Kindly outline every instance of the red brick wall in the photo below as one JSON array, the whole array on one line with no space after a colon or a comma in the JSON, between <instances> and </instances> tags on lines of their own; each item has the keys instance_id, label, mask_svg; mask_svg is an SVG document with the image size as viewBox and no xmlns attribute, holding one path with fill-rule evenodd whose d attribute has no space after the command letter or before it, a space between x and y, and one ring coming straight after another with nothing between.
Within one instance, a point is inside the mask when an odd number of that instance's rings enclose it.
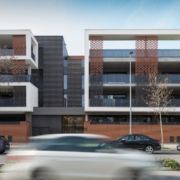
<instances>
[{"instance_id":1,"label":"red brick wall","mask_svg":"<svg viewBox=\"0 0 180 180\"><path fill-rule=\"evenodd\" d=\"M84 133L87 133L100 134L108 136L114 139L126 134L129 134L129 125L107 124L90 124L90 122L84 122L84 125L85 129ZM132 125L132 133L144 134L151 137L156 139L161 140L160 131L160 126L158 125ZM176 142L177 138L177 136L180 136L180 125L163 125L164 139L165 144L170 142L170 136L174 136L174 142Z\"/></svg>"},{"instance_id":2,"label":"red brick wall","mask_svg":"<svg viewBox=\"0 0 180 180\"><path fill-rule=\"evenodd\" d=\"M12 125L5 124L1 124L0 127L0 135L2 135L6 137L8 140L8 136L12 136L12 142L14 142L23 143L28 141L28 137L30 136L30 123L28 122L20 122L20 124L10 124Z\"/></svg>"},{"instance_id":3,"label":"red brick wall","mask_svg":"<svg viewBox=\"0 0 180 180\"><path fill-rule=\"evenodd\" d=\"M14 35L12 38L12 45L14 50L14 54L15 56L18 55L26 55L26 36L24 35Z\"/></svg>"}]
</instances>

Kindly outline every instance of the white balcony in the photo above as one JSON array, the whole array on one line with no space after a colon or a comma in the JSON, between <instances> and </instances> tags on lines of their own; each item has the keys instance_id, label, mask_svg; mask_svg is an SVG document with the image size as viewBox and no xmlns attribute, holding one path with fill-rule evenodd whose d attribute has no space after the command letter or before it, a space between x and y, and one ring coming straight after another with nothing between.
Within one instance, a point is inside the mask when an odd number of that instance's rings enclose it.
<instances>
[{"instance_id":1,"label":"white balcony","mask_svg":"<svg viewBox=\"0 0 180 180\"><path fill-rule=\"evenodd\" d=\"M38 43L30 30L0 30L0 41L1 45L6 45L7 47L7 51L6 58L10 58L13 54L16 60L25 60L25 64L28 65L30 65L32 69L37 69L38 67ZM24 53L20 55L15 52L17 50L13 47L14 45L16 43L20 51L21 48L22 48L24 52ZM17 37L14 41L12 37L23 36L24 36L24 46L25 47L20 47L23 46L21 41ZM17 42L14 42L15 41Z\"/></svg>"},{"instance_id":2,"label":"white balcony","mask_svg":"<svg viewBox=\"0 0 180 180\"><path fill-rule=\"evenodd\" d=\"M2 83L1 81L0 86L1 89L0 94L0 113L18 113L33 112L33 108L36 107L38 107L38 89L30 79L31 78L25 78L27 79L23 81L25 82L18 82Z\"/></svg>"}]
</instances>

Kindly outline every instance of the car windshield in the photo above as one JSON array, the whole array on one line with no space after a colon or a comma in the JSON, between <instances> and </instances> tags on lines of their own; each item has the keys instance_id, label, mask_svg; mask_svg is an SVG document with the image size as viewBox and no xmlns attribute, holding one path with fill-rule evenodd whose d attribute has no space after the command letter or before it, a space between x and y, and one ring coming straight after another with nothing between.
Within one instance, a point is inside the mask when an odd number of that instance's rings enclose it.
<instances>
[{"instance_id":1,"label":"car windshield","mask_svg":"<svg viewBox=\"0 0 180 180\"><path fill-rule=\"evenodd\" d=\"M116 140L119 141L126 138L128 136L126 135L122 136L121 137Z\"/></svg>"}]
</instances>

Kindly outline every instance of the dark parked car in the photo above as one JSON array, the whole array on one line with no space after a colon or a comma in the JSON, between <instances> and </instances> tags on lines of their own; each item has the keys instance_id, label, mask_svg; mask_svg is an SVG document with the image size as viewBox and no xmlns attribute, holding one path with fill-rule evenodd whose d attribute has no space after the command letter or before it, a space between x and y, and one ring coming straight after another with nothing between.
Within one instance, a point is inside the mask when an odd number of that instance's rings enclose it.
<instances>
[{"instance_id":1,"label":"dark parked car","mask_svg":"<svg viewBox=\"0 0 180 180\"><path fill-rule=\"evenodd\" d=\"M5 151L10 149L10 145L8 140L6 140L4 136L0 136L0 153L4 153Z\"/></svg>"},{"instance_id":2,"label":"dark parked car","mask_svg":"<svg viewBox=\"0 0 180 180\"><path fill-rule=\"evenodd\" d=\"M180 151L180 144L178 144L177 147L177 151Z\"/></svg>"},{"instance_id":3,"label":"dark parked car","mask_svg":"<svg viewBox=\"0 0 180 180\"><path fill-rule=\"evenodd\" d=\"M153 139L147 136L140 134L132 134L130 135L126 135L121 137L116 140L107 142L102 144L101 146L105 146L113 148L130 148L134 149L143 150L147 152L148 153L152 154L154 151L161 150L161 145L159 140Z\"/></svg>"}]
</instances>

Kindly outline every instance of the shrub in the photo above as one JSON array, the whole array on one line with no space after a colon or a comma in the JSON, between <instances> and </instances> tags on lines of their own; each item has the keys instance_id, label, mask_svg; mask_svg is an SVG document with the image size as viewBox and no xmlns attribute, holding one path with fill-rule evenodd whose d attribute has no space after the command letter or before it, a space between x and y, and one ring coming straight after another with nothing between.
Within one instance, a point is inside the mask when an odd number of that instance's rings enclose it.
<instances>
[{"instance_id":1,"label":"shrub","mask_svg":"<svg viewBox=\"0 0 180 180\"><path fill-rule=\"evenodd\" d=\"M180 170L180 164L176 161L172 159L168 158L163 158L162 161L163 166L168 167L169 167L174 170Z\"/></svg>"}]
</instances>

